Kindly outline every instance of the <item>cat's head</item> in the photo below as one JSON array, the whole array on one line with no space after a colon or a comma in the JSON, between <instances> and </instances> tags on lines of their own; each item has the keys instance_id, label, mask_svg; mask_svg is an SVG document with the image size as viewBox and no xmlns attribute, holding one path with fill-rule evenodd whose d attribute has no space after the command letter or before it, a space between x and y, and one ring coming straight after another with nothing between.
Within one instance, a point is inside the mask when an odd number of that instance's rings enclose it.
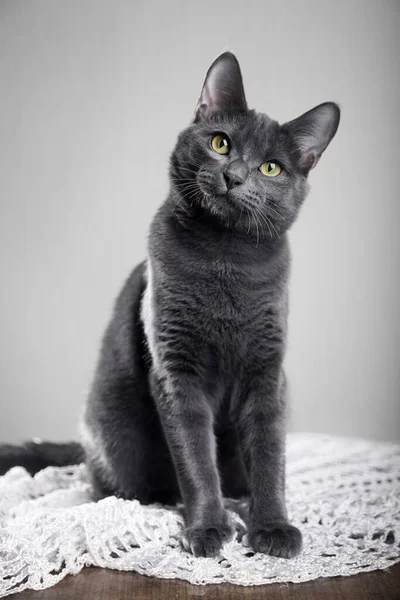
<instances>
[{"instance_id":1,"label":"cat's head","mask_svg":"<svg viewBox=\"0 0 400 600\"><path fill-rule=\"evenodd\" d=\"M336 133L340 117L339 107L334 103L330 102L319 105L296 119L281 125L266 115L248 109L245 96L240 68L237 60L233 54L226 52L217 58L208 70L197 107L193 124L181 133L171 159L171 185L179 208L190 212L193 207L215 217L223 226L239 228L251 235L259 234L276 237L288 229L295 219L308 190L307 177Z\"/></svg>"}]
</instances>

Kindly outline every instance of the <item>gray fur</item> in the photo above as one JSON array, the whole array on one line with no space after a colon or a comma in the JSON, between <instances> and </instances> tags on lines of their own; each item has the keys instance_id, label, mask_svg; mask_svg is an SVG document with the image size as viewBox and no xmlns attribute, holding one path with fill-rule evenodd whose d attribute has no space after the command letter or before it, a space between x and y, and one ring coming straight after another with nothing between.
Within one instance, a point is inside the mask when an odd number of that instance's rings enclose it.
<instances>
[{"instance_id":1,"label":"gray fur","mask_svg":"<svg viewBox=\"0 0 400 600\"><path fill-rule=\"evenodd\" d=\"M249 495L248 537L255 550L283 557L295 556L301 549L301 533L288 523L284 497L284 463L286 383L282 367L287 333L289 250L286 233L296 217L308 190L307 176L334 135L339 121L339 107L329 102L284 126L247 108L239 66L232 54L224 53L210 68L199 100L194 123L181 133L171 159L169 196L156 215L150 229L147 262L137 267L120 295L104 343L86 415L87 424L96 432L94 438L103 444L101 455L87 448L89 465L99 494L114 492L146 502L184 500L186 525L184 545L196 555L213 556L233 533L221 497ZM209 142L218 131L227 135L232 145L228 156L218 155ZM264 177L259 170L260 164L269 159L280 163L283 172L276 178Z\"/></svg>"}]
</instances>

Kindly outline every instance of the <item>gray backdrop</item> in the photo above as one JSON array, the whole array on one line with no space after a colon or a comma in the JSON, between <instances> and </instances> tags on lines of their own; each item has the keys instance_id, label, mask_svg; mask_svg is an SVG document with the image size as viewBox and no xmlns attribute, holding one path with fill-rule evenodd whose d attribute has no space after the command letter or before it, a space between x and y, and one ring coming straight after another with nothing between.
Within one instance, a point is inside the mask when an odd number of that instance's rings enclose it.
<instances>
[{"instance_id":1,"label":"gray backdrop","mask_svg":"<svg viewBox=\"0 0 400 600\"><path fill-rule=\"evenodd\" d=\"M342 121L336 138L311 176L312 191L291 234L293 252L290 329L287 368L291 383L291 429L399 440L400 274L400 200L396 185L400 162L398 114L400 104L399 61L400 4L398 0L294 1L142 1L0 0L0 418L0 440L8 441L37 436L58 440L76 437L76 423L90 383L99 343L117 291L133 265L144 257L148 222L166 194L168 157L180 129L190 121L206 70L214 58L227 48L235 52L241 62L249 104L284 122L323 101L336 100L342 105Z\"/></svg>"}]
</instances>

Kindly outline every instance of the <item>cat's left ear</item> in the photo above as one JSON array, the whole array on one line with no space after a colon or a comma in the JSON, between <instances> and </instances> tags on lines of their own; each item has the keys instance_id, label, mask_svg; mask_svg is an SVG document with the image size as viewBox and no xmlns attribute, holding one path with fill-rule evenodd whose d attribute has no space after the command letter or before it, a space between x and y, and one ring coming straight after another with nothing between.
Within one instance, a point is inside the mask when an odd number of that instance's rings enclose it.
<instances>
[{"instance_id":1,"label":"cat's left ear","mask_svg":"<svg viewBox=\"0 0 400 600\"><path fill-rule=\"evenodd\" d=\"M283 125L283 129L289 132L296 145L296 149L299 155L298 163L301 168L307 171L314 167L336 133L340 119L340 110L338 105L332 102L328 102L322 104L307 112L298 118Z\"/></svg>"},{"instance_id":2,"label":"cat's left ear","mask_svg":"<svg viewBox=\"0 0 400 600\"><path fill-rule=\"evenodd\" d=\"M225 52L218 57L212 64L207 73L196 109L195 122L199 121L210 116L214 112L229 109L237 109L241 111L247 111L247 106L240 67L236 58L231 52Z\"/></svg>"}]
</instances>

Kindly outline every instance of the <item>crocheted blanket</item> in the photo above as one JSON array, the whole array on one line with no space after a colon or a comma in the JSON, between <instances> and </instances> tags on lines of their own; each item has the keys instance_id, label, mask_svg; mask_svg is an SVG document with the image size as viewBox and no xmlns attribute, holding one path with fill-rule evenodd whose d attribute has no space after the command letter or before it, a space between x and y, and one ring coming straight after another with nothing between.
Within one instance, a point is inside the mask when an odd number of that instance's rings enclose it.
<instances>
[{"instance_id":1,"label":"crocheted blanket","mask_svg":"<svg viewBox=\"0 0 400 600\"><path fill-rule=\"evenodd\" d=\"M254 553L248 545L239 502L226 500L239 536L224 546L219 558L196 558L182 549L179 542L183 523L181 507L143 506L137 501L126 501L112 497L92 503L85 465L67 468L47 468L33 477L18 466L0 478L0 598L28 588L37 590L53 586L68 574L77 574L86 566L96 566L122 570L130 570L161 578L180 578L195 584L228 582L241 585L255 585L282 582L301 582L323 577L342 576L389 567L400 560L400 445L390 444L312 434L288 436L287 461L287 500L290 519L304 534L304 550L299 557L289 560Z\"/></svg>"}]
</instances>

